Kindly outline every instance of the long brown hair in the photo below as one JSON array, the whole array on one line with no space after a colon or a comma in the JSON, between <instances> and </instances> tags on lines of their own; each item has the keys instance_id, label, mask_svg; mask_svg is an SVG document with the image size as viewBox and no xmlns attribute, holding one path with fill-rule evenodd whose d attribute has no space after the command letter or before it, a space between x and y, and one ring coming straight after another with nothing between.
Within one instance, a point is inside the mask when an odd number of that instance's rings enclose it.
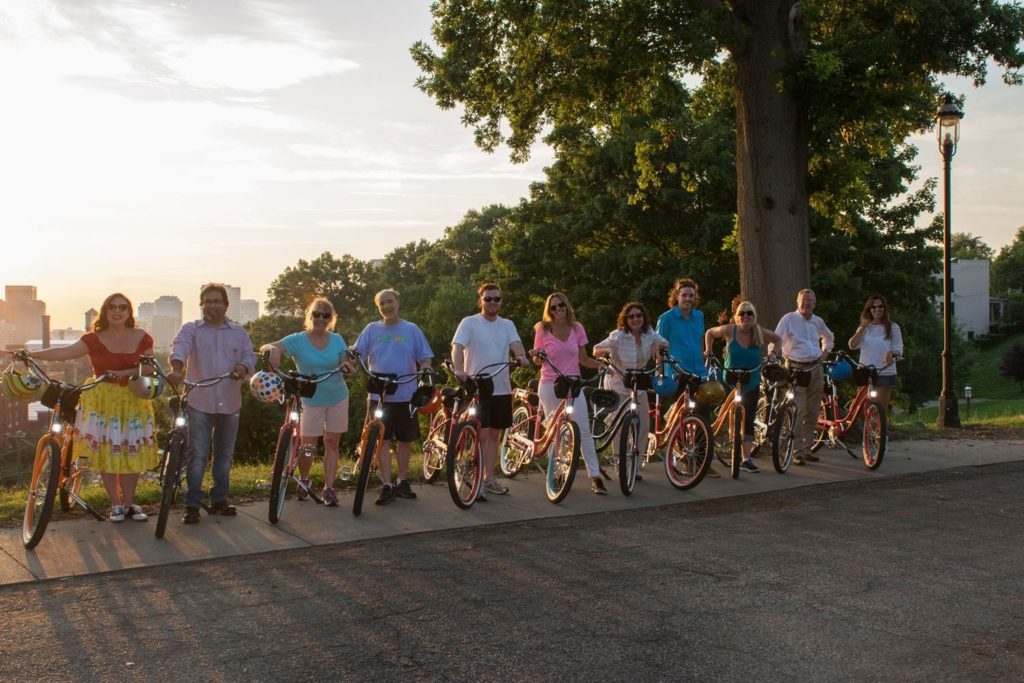
<instances>
[{"instance_id":1,"label":"long brown hair","mask_svg":"<svg viewBox=\"0 0 1024 683\"><path fill-rule=\"evenodd\" d=\"M616 324L618 330L625 331L629 331L628 321L627 317L629 312L634 309L638 309L642 313L643 317L641 333L649 331L652 327L649 313L643 303L636 301L631 301L623 306L618 315Z\"/></svg>"},{"instance_id":2,"label":"long brown hair","mask_svg":"<svg viewBox=\"0 0 1024 683\"><path fill-rule=\"evenodd\" d=\"M869 297L865 303L860 316L861 324L863 325L873 323L873 318L871 312L871 306L875 300L880 300L884 307L882 318L882 323L885 327L885 339L891 340L892 321L889 315L889 307L886 298L879 294L874 294Z\"/></svg>"},{"instance_id":3,"label":"long brown hair","mask_svg":"<svg viewBox=\"0 0 1024 683\"><path fill-rule=\"evenodd\" d=\"M546 298L541 322L537 323L536 328L542 327L546 332L550 332L553 321L550 310L553 298L557 297L565 304L566 312L566 320L571 329L575 327L576 321L573 308L566 295L560 292L553 292Z\"/></svg>"},{"instance_id":4,"label":"long brown hair","mask_svg":"<svg viewBox=\"0 0 1024 683\"><path fill-rule=\"evenodd\" d=\"M116 298L124 299L128 306L128 317L125 323L125 327L130 328L135 328L135 321L133 313L133 306L129 298L121 293L113 293L104 300L97 319L93 324L93 332L101 332L109 328L108 309L109 304Z\"/></svg>"}]
</instances>

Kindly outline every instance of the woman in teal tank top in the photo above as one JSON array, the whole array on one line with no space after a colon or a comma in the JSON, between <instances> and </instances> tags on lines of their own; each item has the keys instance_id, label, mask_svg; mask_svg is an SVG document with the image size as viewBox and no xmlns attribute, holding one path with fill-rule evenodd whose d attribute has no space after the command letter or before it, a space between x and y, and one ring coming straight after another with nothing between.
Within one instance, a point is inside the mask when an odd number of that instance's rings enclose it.
<instances>
[{"instance_id":1,"label":"woman in teal tank top","mask_svg":"<svg viewBox=\"0 0 1024 683\"><path fill-rule=\"evenodd\" d=\"M760 386L761 373L760 366L766 343L780 343L781 339L772 331L759 326L756 319L756 309L750 301L742 301L735 307L734 322L709 329L705 335L705 347L708 353L712 352L715 339L727 340L724 366L728 369L758 369L751 373L750 381L743 385L741 400L745 410L743 461L740 467L745 471L753 473L759 472L759 468L751 460L755 416Z\"/></svg>"}]
</instances>

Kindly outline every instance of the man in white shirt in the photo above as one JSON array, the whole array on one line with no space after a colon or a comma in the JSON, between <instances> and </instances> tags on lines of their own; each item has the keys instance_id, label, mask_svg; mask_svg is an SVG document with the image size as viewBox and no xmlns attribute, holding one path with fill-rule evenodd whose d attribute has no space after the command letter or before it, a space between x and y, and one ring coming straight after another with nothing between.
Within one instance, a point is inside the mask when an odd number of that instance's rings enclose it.
<instances>
[{"instance_id":1,"label":"man in white shirt","mask_svg":"<svg viewBox=\"0 0 1024 683\"><path fill-rule=\"evenodd\" d=\"M820 460L810 450L820 408L823 390L823 378L822 363L828 356L834 346L834 335L821 318L813 314L816 303L815 293L810 289L801 289L797 297L797 310L783 315L776 328L776 334L782 339L781 347L786 366L801 374L801 380L794 386L797 409L797 423L795 431L795 452L794 462L799 465Z\"/></svg>"},{"instance_id":2,"label":"man in white shirt","mask_svg":"<svg viewBox=\"0 0 1024 683\"><path fill-rule=\"evenodd\" d=\"M481 313L464 318L460 323L452 341L452 360L455 374L463 380L482 371L493 372L495 368L484 370L487 366L508 361L510 351L521 366L528 363L522 342L512 321L502 318L498 314L501 308L502 296L500 288L494 284L488 283L481 286L478 291ZM501 432L512 425L512 390L508 367L493 376L493 395L479 401L477 417L480 422L480 445L484 482L477 500L486 501L486 494L506 494L509 489L493 478Z\"/></svg>"}]
</instances>

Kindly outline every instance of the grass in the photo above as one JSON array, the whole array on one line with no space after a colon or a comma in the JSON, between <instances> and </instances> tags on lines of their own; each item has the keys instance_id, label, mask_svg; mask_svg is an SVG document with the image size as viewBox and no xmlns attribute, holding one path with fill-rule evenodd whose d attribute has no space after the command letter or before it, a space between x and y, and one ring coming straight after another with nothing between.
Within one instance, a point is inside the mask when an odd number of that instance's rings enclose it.
<instances>
[{"instance_id":1,"label":"grass","mask_svg":"<svg viewBox=\"0 0 1024 683\"><path fill-rule=\"evenodd\" d=\"M252 465L234 464L231 473L231 500L245 502L269 498L267 487L271 476L271 464ZM23 487L0 487L0 524L7 526L20 524L24 511L27 488ZM145 474L136 491L135 501L154 515L160 499L160 488L152 476ZM96 481L83 485L80 495L92 507L102 514L109 514L110 499L96 476ZM77 507L64 514L57 503L54 508L53 520L84 517L88 514ZM421 459L418 453L413 453L409 467L409 477L411 481L421 480ZM311 473L311 479L317 488L322 487L324 479L322 461L316 460ZM348 482L337 480L335 487L341 490L355 486L355 480ZM183 491L179 495L176 510L181 510ZM208 490L212 483L208 473L204 488ZM393 477L396 473L393 463L392 467Z\"/></svg>"},{"instance_id":2,"label":"grass","mask_svg":"<svg viewBox=\"0 0 1024 683\"><path fill-rule=\"evenodd\" d=\"M925 438L933 438L937 436L990 437L1021 438L1024 434L1024 398L1016 398L989 400L972 400L968 415L965 400L961 400L959 412L963 431L939 430L937 426L938 408L929 408L919 409L917 413L900 415L893 418L894 435L902 439Z\"/></svg>"},{"instance_id":3,"label":"grass","mask_svg":"<svg viewBox=\"0 0 1024 683\"><path fill-rule=\"evenodd\" d=\"M968 385L972 386L974 398L1007 399L1017 399L1024 398L1024 394L1017 383L1004 377L999 374L999 368L1002 358L1014 343L1024 342L1024 335L1014 335L989 348L976 350L974 366L966 378L957 381L958 386L957 390L962 400L962 386ZM961 401L961 410L963 410L963 401ZM974 408L972 401L972 413Z\"/></svg>"}]
</instances>

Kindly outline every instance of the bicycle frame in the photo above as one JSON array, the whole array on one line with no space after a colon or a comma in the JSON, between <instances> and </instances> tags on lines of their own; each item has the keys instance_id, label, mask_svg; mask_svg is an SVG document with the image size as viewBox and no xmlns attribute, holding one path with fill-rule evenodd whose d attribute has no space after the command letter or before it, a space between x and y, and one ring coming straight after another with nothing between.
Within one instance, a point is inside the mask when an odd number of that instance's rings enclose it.
<instances>
[{"instance_id":1,"label":"bicycle frame","mask_svg":"<svg viewBox=\"0 0 1024 683\"><path fill-rule=\"evenodd\" d=\"M423 443L422 465L424 480L428 483L434 482L444 467L447 451L455 426L465 413L465 404L467 400L464 389L444 386L441 390L441 405L431 417L427 437ZM443 366L453 378L454 372L450 361L444 361Z\"/></svg>"},{"instance_id":2,"label":"bicycle frame","mask_svg":"<svg viewBox=\"0 0 1024 683\"><path fill-rule=\"evenodd\" d=\"M842 446L852 458L859 457L841 440L859 420L863 423L862 446L862 458L868 469L875 470L880 466L887 449L887 425L888 417L875 401L876 395L874 384L880 369L858 363L843 352L838 352L835 361L826 361L826 369L838 362L847 362L854 366L854 376L863 378L857 381L860 385L848 411L844 415L839 403L838 388L826 371L825 376L825 387L817 424L812 452L816 452L825 444ZM899 359L894 358L884 369Z\"/></svg>"},{"instance_id":3,"label":"bicycle frame","mask_svg":"<svg viewBox=\"0 0 1024 683\"><path fill-rule=\"evenodd\" d=\"M746 409L742 401L742 388L750 379L752 373L758 371L759 367L747 369L734 368L725 370L725 375L728 379L732 379L733 388L727 396L714 421L711 428L716 439L725 429L731 440L730 456L729 461L722 457L721 450L716 448L719 459L724 464L729 465L731 477L736 480L739 476L739 467L742 459L745 436ZM713 359L713 363L721 370L723 369L717 359Z\"/></svg>"}]
</instances>

